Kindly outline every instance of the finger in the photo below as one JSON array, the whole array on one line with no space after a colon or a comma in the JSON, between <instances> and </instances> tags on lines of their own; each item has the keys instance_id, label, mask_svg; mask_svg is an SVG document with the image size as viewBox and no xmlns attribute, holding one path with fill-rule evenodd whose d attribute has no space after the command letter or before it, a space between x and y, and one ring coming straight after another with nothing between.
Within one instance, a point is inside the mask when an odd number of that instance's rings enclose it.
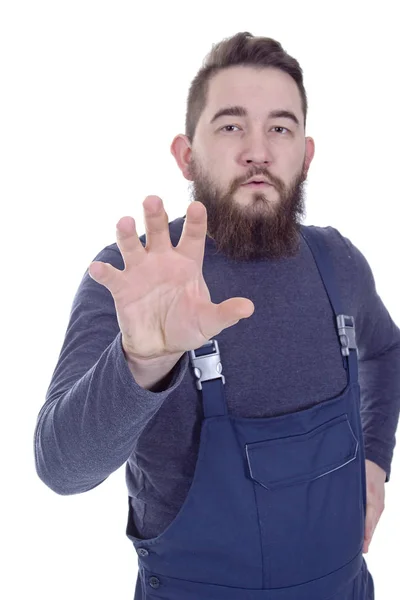
<instances>
[{"instance_id":1,"label":"finger","mask_svg":"<svg viewBox=\"0 0 400 600\"><path fill-rule=\"evenodd\" d=\"M370 505L367 505L367 509L365 525L365 531L364 538L365 540L369 540L370 538L372 526L371 525L371 517L372 517Z\"/></svg>"},{"instance_id":2,"label":"finger","mask_svg":"<svg viewBox=\"0 0 400 600\"><path fill-rule=\"evenodd\" d=\"M195 201L188 206L182 232L179 243L177 244L176 249L183 255L194 260L201 266L203 262L205 242L207 231L207 212L205 206L201 202Z\"/></svg>"},{"instance_id":3,"label":"finger","mask_svg":"<svg viewBox=\"0 0 400 600\"><path fill-rule=\"evenodd\" d=\"M203 305L198 307L198 323L203 336L207 339L211 339L214 335L218 335L222 330L238 323L240 319L249 317L254 311L254 305L249 299L237 297L239 298L231 298L218 304L208 302Z\"/></svg>"},{"instance_id":4,"label":"finger","mask_svg":"<svg viewBox=\"0 0 400 600\"><path fill-rule=\"evenodd\" d=\"M117 269L110 264L99 261L94 261L89 265L88 272L91 278L98 283L106 287L113 295L117 293L119 288L121 285L121 271Z\"/></svg>"},{"instance_id":5,"label":"finger","mask_svg":"<svg viewBox=\"0 0 400 600\"><path fill-rule=\"evenodd\" d=\"M371 542L376 525L376 512L372 504L367 504L367 509L365 527L364 543L364 547L365 551L368 551L368 548Z\"/></svg>"},{"instance_id":6,"label":"finger","mask_svg":"<svg viewBox=\"0 0 400 600\"><path fill-rule=\"evenodd\" d=\"M133 217L128 216L120 218L116 226L116 242L124 261L125 269L130 266L139 264L145 256L145 249L137 234L135 221Z\"/></svg>"},{"instance_id":7,"label":"finger","mask_svg":"<svg viewBox=\"0 0 400 600\"><path fill-rule=\"evenodd\" d=\"M157 196L147 196L143 204L145 220L146 238L146 250L153 252L163 252L170 249L172 246L169 230L168 221L168 216L164 208L161 198Z\"/></svg>"},{"instance_id":8,"label":"finger","mask_svg":"<svg viewBox=\"0 0 400 600\"><path fill-rule=\"evenodd\" d=\"M118 222L116 228L116 233L117 243L124 261L125 269L130 265L139 263L145 255L145 250L137 235L136 231L135 220L131 217L122 217ZM88 271L90 276L97 282L105 286L114 296L118 294L119 289L124 284L121 275L121 270L117 269L109 263L98 261L93 261L89 266Z\"/></svg>"}]
</instances>

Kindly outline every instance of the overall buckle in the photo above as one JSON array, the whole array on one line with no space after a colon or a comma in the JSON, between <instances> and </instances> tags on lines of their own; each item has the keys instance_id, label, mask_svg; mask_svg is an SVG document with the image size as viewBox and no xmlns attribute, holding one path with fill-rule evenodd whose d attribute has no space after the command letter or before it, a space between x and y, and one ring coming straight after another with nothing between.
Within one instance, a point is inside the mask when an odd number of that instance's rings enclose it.
<instances>
[{"instance_id":1,"label":"overall buckle","mask_svg":"<svg viewBox=\"0 0 400 600\"><path fill-rule=\"evenodd\" d=\"M343 356L349 356L350 349L354 349L357 353L357 358L359 354L358 349L356 344L355 325L354 318L355 317L341 314L336 316L338 332L340 337L340 341L342 346L341 351Z\"/></svg>"},{"instance_id":2,"label":"overall buckle","mask_svg":"<svg viewBox=\"0 0 400 600\"><path fill-rule=\"evenodd\" d=\"M201 382L211 380L218 378L222 378L222 383L225 384L225 378L222 374L222 364L220 360L220 354L217 340L211 340L196 350L190 350L189 353L191 363L194 368L194 373L197 379L196 384L197 389L202 390L202 386ZM209 345L212 346L210 353L204 354L200 356L196 356L195 352Z\"/></svg>"}]
</instances>

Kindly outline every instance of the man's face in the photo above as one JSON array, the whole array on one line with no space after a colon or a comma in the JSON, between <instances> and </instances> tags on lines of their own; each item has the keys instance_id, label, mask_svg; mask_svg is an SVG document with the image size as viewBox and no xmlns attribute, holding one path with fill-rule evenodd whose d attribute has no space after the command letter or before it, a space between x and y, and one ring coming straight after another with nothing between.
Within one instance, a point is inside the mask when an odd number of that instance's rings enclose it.
<instances>
[{"instance_id":1,"label":"man's face","mask_svg":"<svg viewBox=\"0 0 400 600\"><path fill-rule=\"evenodd\" d=\"M299 247L299 227L305 212L303 187L314 152L313 140L305 137L300 95L296 84L290 76L276 69L264 68L259 70L249 67L235 66L218 73L210 82L207 104L199 120L192 146L184 135L186 146L177 146L174 153L186 178L192 181L192 199L204 203L207 211L207 235L213 239L218 250L232 259L241 261L295 256ZM224 115L214 118L219 111L230 107L242 107L247 114ZM270 111L287 110L298 120L298 124L286 116L270 117ZM271 184L245 184L251 177L264 176ZM176 152L181 153L178 159Z\"/></svg>"}]
</instances>

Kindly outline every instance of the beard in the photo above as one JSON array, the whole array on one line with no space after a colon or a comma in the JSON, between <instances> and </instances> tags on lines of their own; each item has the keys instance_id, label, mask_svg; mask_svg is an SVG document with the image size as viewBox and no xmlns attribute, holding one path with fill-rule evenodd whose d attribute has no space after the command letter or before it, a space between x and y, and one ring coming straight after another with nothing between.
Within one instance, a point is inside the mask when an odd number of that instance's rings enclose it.
<instances>
[{"instance_id":1,"label":"beard","mask_svg":"<svg viewBox=\"0 0 400 600\"><path fill-rule=\"evenodd\" d=\"M295 176L290 185L286 186L261 167L253 167L245 178L236 179L225 193L218 188L202 169L192 153L189 169L192 180L191 201L199 201L205 205L207 213L207 235L214 240L217 250L233 260L242 261L260 259L276 259L296 256L300 246L300 224L305 215L304 194L304 185L306 178L304 171L304 161L301 171ZM240 188L244 182L258 175L264 176L273 184L260 190Z\"/></svg>"}]
</instances>

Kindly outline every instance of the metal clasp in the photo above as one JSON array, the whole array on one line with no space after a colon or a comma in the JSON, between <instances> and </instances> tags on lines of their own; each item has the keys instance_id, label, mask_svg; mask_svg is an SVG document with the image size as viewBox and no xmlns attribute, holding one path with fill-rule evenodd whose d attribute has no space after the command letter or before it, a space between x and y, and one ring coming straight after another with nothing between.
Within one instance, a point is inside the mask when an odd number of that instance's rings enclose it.
<instances>
[{"instance_id":1,"label":"metal clasp","mask_svg":"<svg viewBox=\"0 0 400 600\"><path fill-rule=\"evenodd\" d=\"M225 378L222 374L222 364L220 360L220 355L218 343L216 340L211 340L201 347L202 348L208 345L212 346L210 353L198 356L194 353L200 349L190 350L189 353L191 363L194 368L194 373L197 379L196 384L197 389L202 390L202 386L201 382L211 380L218 378L222 378L222 383L225 384Z\"/></svg>"},{"instance_id":2,"label":"metal clasp","mask_svg":"<svg viewBox=\"0 0 400 600\"><path fill-rule=\"evenodd\" d=\"M342 346L341 350L343 356L349 356L349 350L352 349L356 350L358 358L358 349L356 343L355 324L353 316L343 315L337 315L336 319L337 321L337 326L341 344Z\"/></svg>"}]
</instances>

